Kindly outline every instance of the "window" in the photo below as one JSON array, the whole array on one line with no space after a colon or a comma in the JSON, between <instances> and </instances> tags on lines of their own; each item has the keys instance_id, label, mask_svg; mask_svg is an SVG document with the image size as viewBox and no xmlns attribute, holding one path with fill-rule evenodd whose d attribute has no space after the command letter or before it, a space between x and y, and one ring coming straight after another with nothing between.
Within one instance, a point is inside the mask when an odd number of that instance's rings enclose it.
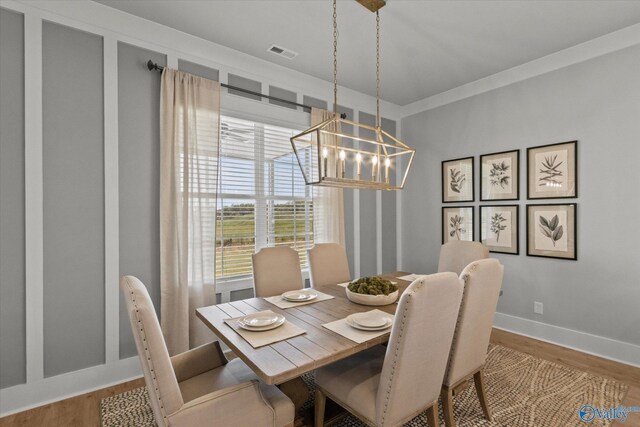
<instances>
[{"instance_id":1,"label":"window","mask_svg":"<svg viewBox=\"0 0 640 427\"><path fill-rule=\"evenodd\" d=\"M305 185L297 160L292 151L289 138L300 131L251 121L221 116L220 177L217 204L216 278L221 280L245 277L252 273L251 255L262 247L287 245L298 251L303 269L307 264L305 251L313 245L313 204L311 188ZM310 168L310 161L304 166Z\"/></svg>"}]
</instances>

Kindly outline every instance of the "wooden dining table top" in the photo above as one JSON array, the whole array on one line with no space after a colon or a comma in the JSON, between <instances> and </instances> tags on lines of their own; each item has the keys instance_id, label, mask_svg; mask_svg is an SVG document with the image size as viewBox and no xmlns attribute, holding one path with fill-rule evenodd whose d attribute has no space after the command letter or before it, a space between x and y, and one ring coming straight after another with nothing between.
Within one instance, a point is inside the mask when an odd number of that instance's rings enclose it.
<instances>
[{"instance_id":1,"label":"wooden dining table top","mask_svg":"<svg viewBox=\"0 0 640 427\"><path fill-rule=\"evenodd\" d=\"M388 313L395 314L398 303L375 307L353 303L347 299L345 288L335 284L315 288L319 291L334 296L335 298L286 309L281 309L261 298L252 298L198 308L196 314L219 338L267 384L279 384L298 377L313 370L389 340L390 331L370 340L359 344L322 326L322 324L345 318L350 314L367 311L377 308ZM305 334L291 338L255 349L231 327L224 320L265 310L269 310L284 315L287 321L305 330ZM394 272L380 275L387 279L396 281L401 295L411 282L397 279L410 273Z\"/></svg>"}]
</instances>

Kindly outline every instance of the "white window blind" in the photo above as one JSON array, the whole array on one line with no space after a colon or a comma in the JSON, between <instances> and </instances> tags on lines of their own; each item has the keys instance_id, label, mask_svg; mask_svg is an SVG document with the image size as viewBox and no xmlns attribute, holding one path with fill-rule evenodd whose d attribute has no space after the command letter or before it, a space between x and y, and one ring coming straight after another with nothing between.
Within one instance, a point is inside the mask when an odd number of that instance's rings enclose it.
<instances>
[{"instance_id":1,"label":"white window blind","mask_svg":"<svg viewBox=\"0 0 640 427\"><path fill-rule=\"evenodd\" d=\"M313 245L313 204L311 188L306 186L296 158L292 150L289 138L300 131L257 122L221 116L220 176L217 209L216 278L223 280L252 275L251 255L263 247L284 245L292 247L299 253L302 267L307 265L306 250ZM305 155L303 151L302 156L304 166L311 168L311 163L304 161Z\"/></svg>"}]
</instances>

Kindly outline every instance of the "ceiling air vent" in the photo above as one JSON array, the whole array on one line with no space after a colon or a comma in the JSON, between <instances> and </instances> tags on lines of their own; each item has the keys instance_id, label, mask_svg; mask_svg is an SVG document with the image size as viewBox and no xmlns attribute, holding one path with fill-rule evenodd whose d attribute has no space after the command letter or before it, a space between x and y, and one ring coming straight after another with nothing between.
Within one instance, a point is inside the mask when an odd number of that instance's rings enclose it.
<instances>
[{"instance_id":1,"label":"ceiling air vent","mask_svg":"<svg viewBox=\"0 0 640 427\"><path fill-rule=\"evenodd\" d=\"M270 46L267 50L272 53L290 60L294 58L298 55L298 53L293 51L274 44Z\"/></svg>"}]
</instances>

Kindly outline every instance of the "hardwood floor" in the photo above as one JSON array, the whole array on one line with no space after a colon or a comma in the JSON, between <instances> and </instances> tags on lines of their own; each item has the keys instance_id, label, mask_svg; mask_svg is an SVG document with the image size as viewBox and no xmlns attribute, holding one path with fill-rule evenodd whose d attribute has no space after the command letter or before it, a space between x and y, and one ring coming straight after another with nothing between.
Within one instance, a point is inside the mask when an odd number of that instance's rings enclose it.
<instances>
[{"instance_id":1,"label":"hardwood floor","mask_svg":"<svg viewBox=\"0 0 640 427\"><path fill-rule=\"evenodd\" d=\"M624 406L640 406L640 369L537 340L503 331L494 329L491 338L491 342L561 364L602 376L611 378L629 384L629 391L623 402ZM45 426L50 427L100 427L100 402L103 398L129 390L143 385L143 379L128 382L36 408L0 419L0 427ZM619 427L640 427L640 413L635 413L630 415L625 423L615 422L612 426Z\"/></svg>"},{"instance_id":2,"label":"hardwood floor","mask_svg":"<svg viewBox=\"0 0 640 427\"><path fill-rule=\"evenodd\" d=\"M49 404L9 416L0 418L0 427L96 427L100 427L101 423L100 414L100 401L104 398L130 390L145 385L142 378L71 398Z\"/></svg>"}]
</instances>

